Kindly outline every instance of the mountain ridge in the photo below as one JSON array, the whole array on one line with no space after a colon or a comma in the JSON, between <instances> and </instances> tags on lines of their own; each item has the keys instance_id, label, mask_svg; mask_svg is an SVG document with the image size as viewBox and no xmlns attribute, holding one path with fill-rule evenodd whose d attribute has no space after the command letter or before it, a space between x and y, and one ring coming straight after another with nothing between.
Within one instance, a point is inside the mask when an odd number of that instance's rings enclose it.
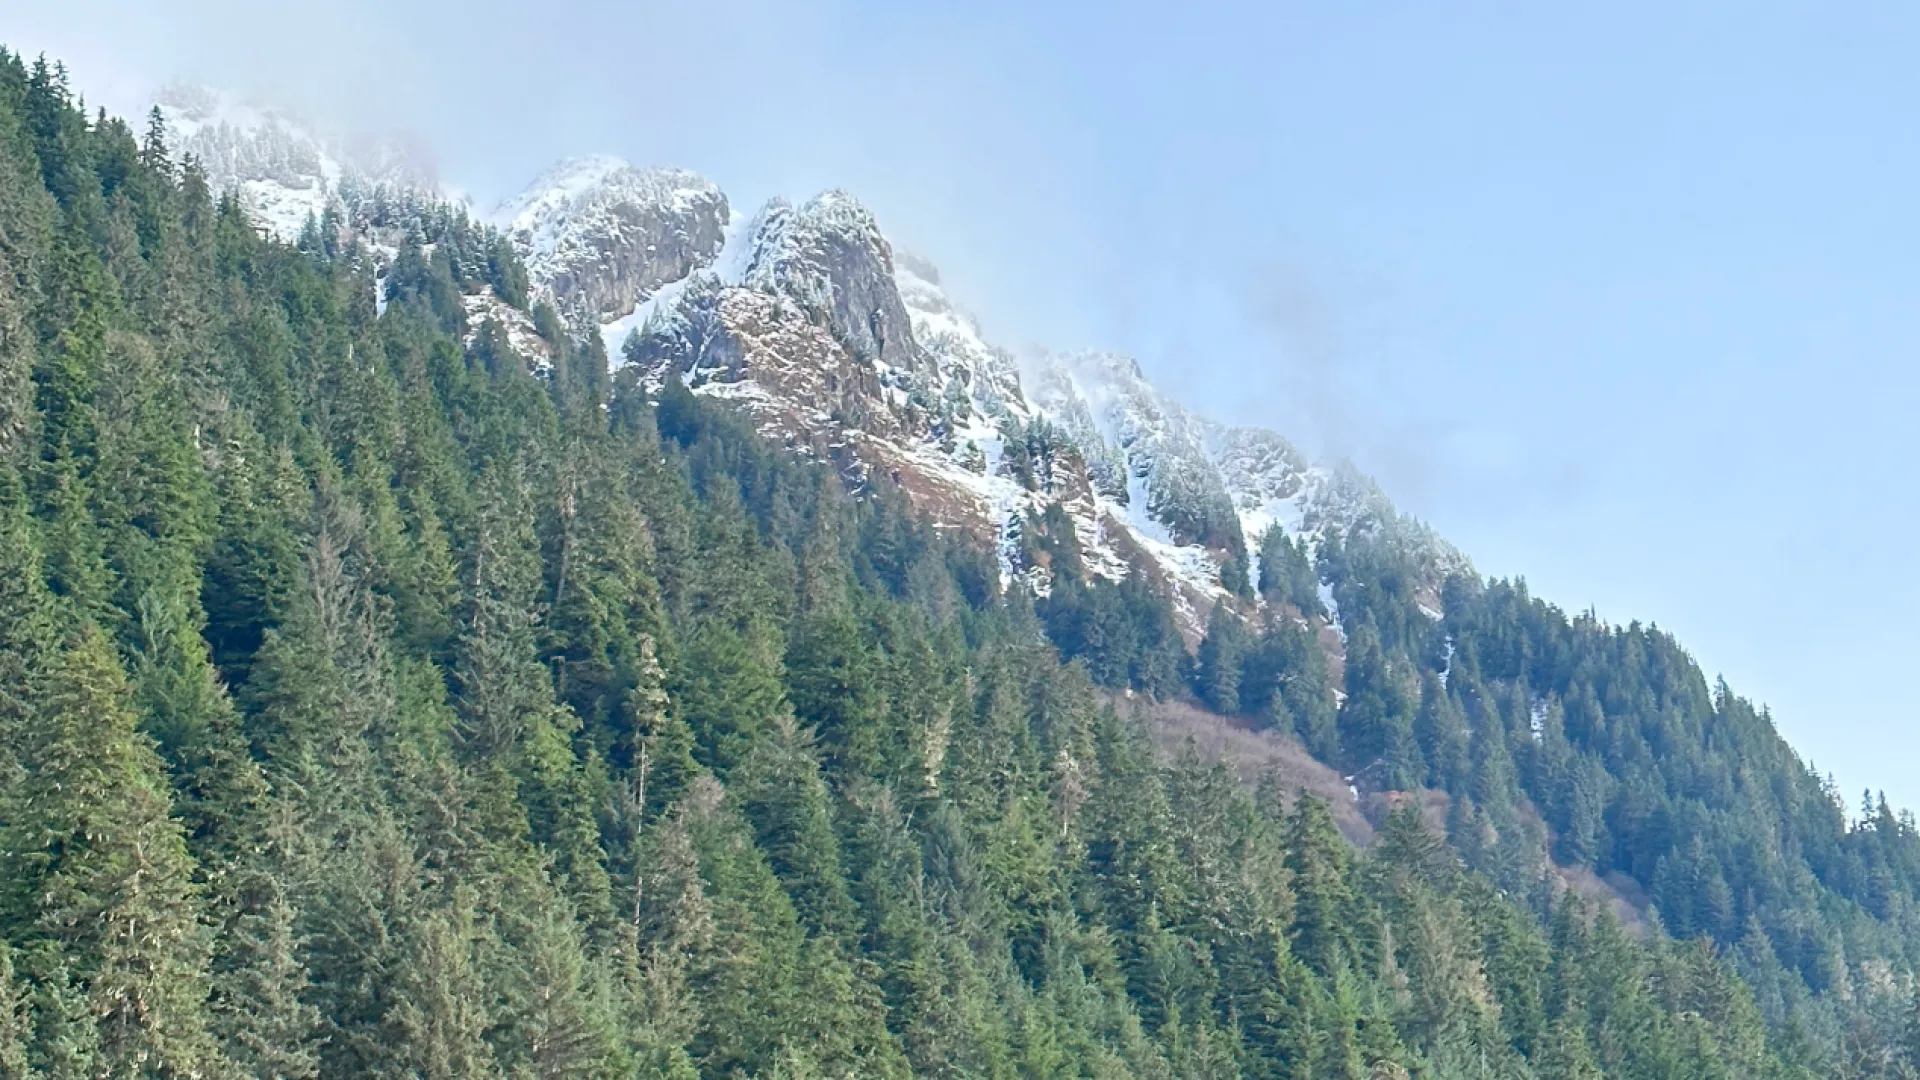
<instances>
[{"instance_id":1,"label":"mountain ridge","mask_svg":"<svg viewBox=\"0 0 1920 1080\"><path fill-rule=\"evenodd\" d=\"M509 241L526 264L535 294L579 330L597 329L616 368L626 365L630 337L663 339L641 348L655 385L673 366L697 393L728 397L765 418L767 433L841 455L851 476L873 468L902 485L937 519L970 532L1000 553L1003 579L1047 591L1049 574L1016 558L1024 516L1057 502L1066 510L1096 573L1117 580L1140 555L1174 592L1184 634L1197 641L1214 602L1229 598L1259 606L1247 583L1257 579L1259 535L1276 523L1306 542L1311 556L1328 530L1385 530L1421 554L1433 604L1445 575L1472 564L1428 528L1401 514L1371 480L1347 463L1314 464L1277 430L1220 425L1153 387L1134 358L1092 350L1011 350L987 340L977 319L948 296L931 261L914 255L902 267L877 219L848 191L830 190L796 205L778 197L744 216L714 182L681 167L638 167L611 155L589 153L557 162L479 219ZM208 163L212 182L236 188L260 225L287 241L355 190L385 185L471 209L459 193L440 188L430 168L375 170L295 119L203 88L174 87L162 94L162 111L181 134L175 153ZM1009 440L1020 441L1036 423L1066 433L1062 471L1002 486ZM743 356L696 374L708 341L687 336L689 319L720 327L751 324L752 354L785 373L756 382ZM526 317L476 300L475 320L499 319L519 347L538 358L543 352ZM727 304L689 285L710 281L737 292ZM799 368L836 371L828 379L793 381ZM816 406L831 398L844 421ZM396 248L375 243L389 262Z\"/></svg>"},{"instance_id":2,"label":"mountain ridge","mask_svg":"<svg viewBox=\"0 0 1920 1080\"><path fill-rule=\"evenodd\" d=\"M695 392L734 398L766 417L785 416L779 433L802 443L823 438L845 450L853 434L868 456L948 524L970 528L1005 553L1016 545L1022 516L1057 501L1066 509L1099 574L1122 577L1130 564L1109 538L1118 532L1176 590L1184 631L1197 639L1213 602L1233 595L1248 600L1260 532L1277 523L1315 549L1327 530L1392 531L1423 553L1434 603L1444 574L1471 566L1457 550L1397 511L1377 487L1347 464L1313 465L1278 431L1225 425L1200 416L1149 384L1135 359L1095 351L1015 353L986 339L977 320L947 295L932 264L920 255L897 263L893 247L870 212L845 191L831 191L796 206L777 198L757 212L743 251L745 273L713 275L720 244L645 311L612 312L597 324L613 355L625 360L630 337L655 384L675 365ZM719 373L684 366L700 346L684 336L689 321L748 317L744 300L698 312L704 293L684 289L697 276L790 302L757 308L760 332L787 321L784 362L818 369L851 364L826 387L789 385L792 372L756 381L749 365L732 362ZM1007 444L1037 423L1065 432L1069 460L1060 475L1021 479L1022 493L998 488L993 481L1007 472ZM821 391L841 395L837 408L847 419L830 435L800 399ZM502 227L521 205L554 198L552 182L537 180L493 215ZM1003 578L1021 576L1044 594L1047 574L1003 557ZM797 324L823 324L842 349ZM681 334L671 347L644 339ZM956 511L971 499L978 521ZM852 369L871 369L864 386ZM535 269L535 288L550 287Z\"/></svg>"}]
</instances>

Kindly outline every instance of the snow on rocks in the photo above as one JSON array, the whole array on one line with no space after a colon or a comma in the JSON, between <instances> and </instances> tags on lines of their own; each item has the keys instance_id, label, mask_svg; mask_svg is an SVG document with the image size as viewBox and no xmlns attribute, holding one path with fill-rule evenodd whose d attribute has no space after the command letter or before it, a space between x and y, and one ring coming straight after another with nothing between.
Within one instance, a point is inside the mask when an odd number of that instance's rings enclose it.
<instances>
[{"instance_id":1,"label":"snow on rocks","mask_svg":"<svg viewBox=\"0 0 1920 1080\"><path fill-rule=\"evenodd\" d=\"M189 156L201 164L214 191L235 190L254 223L284 242L297 240L308 219L322 215L345 169L335 149L306 124L278 110L251 105L231 96L202 86L174 85L161 90L158 104L167 126L172 153L183 160Z\"/></svg>"},{"instance_id":2,"label":"snow on rocks","mask_svg":"<svg viewBox=\"0 0 1920 1080\"><path fill-rule=\"evenodd\" d=\"M829 191L797 205L777 198L747 218L703 179L672 170L642 172L612 158L587 158L555 168L496 217L527 259L536 287L552 297L598 295L586 308L616 366L636 363L647 386L675 377L697 394L727 401L754 416L762 432L838 467L858 489L883 478L907 494L938 526L968 530L997 553L1003 580L1046 593L1052 583L1046 567L1024 565L1022 532L1056 505L1071 524L1088 571L1115 581L1144 567L1168 584L1183 631L1198 636L1215 601L1231 597L1221 578L1230 560L1252 575L1259 537L1274 524L1304 541L1311 557L1328 535L1380 530L1414 547L1435 577L1465 561L1420 525L1399 515L1371 483L1348 465L1319 466L1274 431L1214 423L1160 391L1131 357L1099 352L1014 354L990 342L977 321L951 300L931 262L894 249L869 210L844 192ZM680 244L684 256L635 275L605 253L616 232L621 243L651 251ZM607 222L606 202L619 199L664 209L630 228Z\"/></svg>"},{"instance_id":3,"label":"snow on rocks","mask_svg":"<svg viewBox=\"0 0 1920 1080\"><path fill-rule=\"evenodd\" d=\"M725 195L713 183L687 170L664 168L641 170L610 156L568 158L544 173L518 195L503 202L491 217L519 250L535 287L565 315L583 328L625 316L664 285L683 279L709 264L721 249L731 212Z\"/></svg>"},{"instance_id":4,"label":"snow on rocks","mask_svg":"<svg viewBox=\"0 0 1920 1080\"><path fill-rule=\"evenodd\" d=\"M977 321L951 300L932 263L894 248L870 210L844 191L829 191L797 204L776 198L752 215L741 214L713 182L683 169L637 167L599 155L563 160L498 207L488 220L520 251L536 298L550 302L578 332L599 332L614 367L635 363L650 387L675 377L695 393L726 401L754 416L761 431L838 467L858 489L884 479L904 492L939 526L968 530L996 552L1004 579L1044 593L1052 586L1048 567L1028 565L1024 531L1057 507L1071 525L1088 572L1114 581L1145 568L1168 584L1183 630L1197 636L1215 602L1231 595L1221 581L1229 564L1255 579L1259 538L1275 524L1303 542L1311 558L1331 535L1379 535L1411 552L1423 578L1422 612L1439 616L1438 584L1467 560L1421 524L1401 515L1371 481L1347 464L1317 465L1273 430L1219 425L1159 390L1129 356L1093 351L1016 355L990 341ZM465 207L464 198L439 187L422 158L398 142L344 143L282 112L195 87L173 87L161 96L173 148L202 162L216 188L236 191L261 228L288 241L332 208L361 236L377 267L392 264L405 224L378 229L350 208L369 198ZM470 337L492 323L537 370L552 364L528 313L479 293L465 298ZM1338 608L1324 586L1321 596L1338 630ZM384 279L375 280L375 307L384 307Z\"/></svg>"},{"instance_id":5,"label":"snow on rocks","mask_svg":"<svg viewBox=\"0 0 1920 1080\"><path fill-rule=\"evenodd\" d=\"M471 346L488 323L496 324L510 349L524 359L534 371L551 370L553 359L551 346L540 336L528 314L502 301L490 291L463 295L462 300L467 319L467 328L464 344Z\"/></svg>"},{"instance_id":6,"label":"snow on rocks","mask_svg":"<svg viewBox=\"0 0 1920 1080\"><path fill-rule=\"evenodd\" d=\"M796 207L777 199L761 212L743 285L761 291L786 295L811 313L825 318L836 336L860 362L911 372L918 368L919 352L895 281L892 249L869 210L843 191L828 191Z\"/></svg>"},{"instance_id":7,"label":"snow on rocks","mask_svg":"<svg viewBox=\"0 0 1920 1080\"><path fill-rule=\"evenodd\" d=\"M213 191L236 191L244 209L259 228L285 243L297 241L309 220L321 219L329 207L339 207L343 192L377 188L422 193L445 202L461 201L439 188L429 156L420 147L398 138L343 138L283 109L246 101L229 93L198 85L174 84L159 91L156 103L166 124L169 149L179 161L190 157L204 169Z\"/></svg>"}]
</instances>

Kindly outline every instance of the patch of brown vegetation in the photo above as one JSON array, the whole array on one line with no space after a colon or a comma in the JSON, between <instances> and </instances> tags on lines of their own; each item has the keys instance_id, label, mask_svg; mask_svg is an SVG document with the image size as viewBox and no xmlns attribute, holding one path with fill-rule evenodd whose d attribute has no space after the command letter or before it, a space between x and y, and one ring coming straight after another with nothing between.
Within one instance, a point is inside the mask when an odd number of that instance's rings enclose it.
<instances>
[{"instance_id":1,"label":"patch of brown vegetation","mask_svg":"<svg viewBox=\"0 0 1920 1080\"><path fill-rule=\"evenodd\" d=\"M1652 930L1646 915L1650 901L1637 882L1617 871L1610 872L1603 878L1584 866L1562 866L1556 863L1551 867L1562 888L1581 897L1591 909L1608 909L1628 932L1637 938L1643 938Z\"/></svg>"},{"instance_id":2,"label":"patch of brown vegetation","mask_svg":"<svg viewBox=\"0 0 1920 1080\"><path fill-rule=\"evenodd\" d=\"M1114 695L1114 704L1125 715L1133 715L1145 724L1156 745L1171 758L1191 746L1204 762L1223 764L1250 787L1259 783L1263 776L1275 775L1291 799L1303 791L1327 801L1337 824L1349 841L1362 848L1372 842L1375 830L1361 810L1341 773L1315 759L1297 739L1274 732L1253 730L1190 703Z\"/></svg>"},{"instance_id":3,"label":"patch of brown vegetation","mask_svg":"<svg viewBox=\"0 0 1920 1080\"><path fill-rule=\"evenodd\" d=\"M1452 801L1444 791L1423 788L1412 791L1362 791L1357 799L1342 773L1313 757L1297 739L1272 731L1259 731L1185 701L1154 701L1140 696L1113 694L1110 698L1118 710L1143 722L1159 750L1170 759L1191 748L1205 762L1223 764L1250 788L1267 776L1277 777L1290 802L1304 791L1326 801L1342 834L1358 848L1369 846L1389 814L1406 805L1417 806L1428 828L1444 836ZM1608 909L1629 932L1641 937L1650 929L1646 916L1648 899L1635 881L1615 871L1603 878L1584 866L1564 866L1548 860L1542 868L1554 875L1557 895L1571 890L1594 909ZM1529 801L1522 804L1520 814L1538 821L1538 813Z\"/></svg>"}]
</instances>

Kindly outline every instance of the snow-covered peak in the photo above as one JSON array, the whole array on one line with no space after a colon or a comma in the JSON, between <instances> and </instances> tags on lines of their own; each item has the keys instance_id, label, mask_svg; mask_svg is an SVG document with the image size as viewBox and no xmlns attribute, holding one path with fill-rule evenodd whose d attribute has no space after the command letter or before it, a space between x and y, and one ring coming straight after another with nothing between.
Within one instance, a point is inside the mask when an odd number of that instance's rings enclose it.
<instances>
[{"instance_id":1,"label":"snow-covered peak","mask_svg":"<svg viewBox=\"0 0 1920 1080\"><path fill-rule=\"evenodd\" d=\"M921 356L896 281L892 249L870 210L843 191L827 191L795 207L777 199L760 213L744 284L750 288L787 297L805 309L825 317L835 335L859 361L908 372L920 367Z\"/></svg>"},{"instance_id":2,"label":"snow-covered peak","mask_svg":"<svg viewBox=\"0 0 1920 1080\"><path fill-rule=\"evenodd\" d=\"M167 125L170 149L181 161L189 157L198 162L216 191L235 190L257 224L282 240L296 240L310 216L318 220L334 200L353 188L364 194L378 188L415 193L435 200L461 202L439 191L431 156L420 144L392 135L344 137L311 120L277 106L246 100L232 93L199 85L175 84L161 89L155 98Z\"/></svg>"},{"instance_id":3,"label":"snow-covered peak","mask_svg":"<svg viewBox=\"0 0 1920 1080\"><path fill-rule=\"evenodd\" d=\"M641 169L612 156L595 155L566 159L540 175L524 191L499 205L492 217L522 255L534 286L583 328L626 317L659 288L706 266L720 249L732 213L725 194L710 180L678 167Z\"/></svg>"},{"instance_id":4,"label":"snow-covered peak","mask_svg":"<svg viewBox=\"0 0 1920 1080\"><path fill-rule=\"evenodd\" d=\"M346 169L336 149L309 124L280 110L245 102L233 95L202 86L179 84L161 90L157 102L167 125L171 151L183 160L190 157L199 163L215 191L235 190L256 222L282 240L295 240L309 217L319 217Z\"/></svg>"},{"instance_id":5,"label":"snow-covered peak","mask_svg":"<svg viewBox=\"0 0 1920 1080\"><path fill-rule=\"evenodd\" d=\"M669 167L641 169L611 155L587 155L564 159L540 175L522 192L502 202L492 216L496 224L522 246L530 261L551 256L569 239L574 220L606 207L629 203L677 213L688 213L710 204L725 205L725 197L716 184L691 171Z\"/></svg>"},{"instance_id":6,"label":"snow-covered peak","mask_svg":"<svg viewBox=\"0 0 1920 1080\"><path fill-rule=\"evenodd\" d=\"M839 465L857 486L887 476L936 521L993 540L1006 578L1049 590L1051 569L1022 536L1055 507L1064 511L1079 542L1084 572L1116 580L1143 568L1172 586L1176 614L1185 630L1198 634L1215 600L1244 591L1260 534L1277 522L1315 549L1328 534L1381 530L1408 544L1438 571L1463 561L1416 523L1401 516L1350 466L1316 467L1279 433L1212 422L1154 385L1137 359L1114 351L1037 352L1018 358L996 344L950 294L932 262L894 247L869 209L844 191L829 191L797 204L776 197L748 219L728 208L717 187L680 170L639 170L613 157L589 157L560 163L495 216L526 257L535 286L573 316L589 317L613 355L634 363L645 386L676 378L697 394L727 401L751 414L763 432Z\"/></svg>"},{"instance_id":7,"label":"snow-covered peak","mask_svg":"<svg viewBox=\"0 0 1920 1080\"><path fill-rule=\"evenodd\" d=\"M613 173L632 168L626 161L611 155L591 154L566 158L556 163L538 176L521 192L501 202L492 215L497 225L507 228L522 223L522 219L543 209L562 207L604 183Z\"/></svg>"},{"instance_id":8,"label":"snow-covered peak","mask_svg":"<svg viewBox=\"0 0 1920 1080\"><path fill-rule=\"evenodd\" d=\"M195 138L203 132L225 128L238 135L253 135L276 129L289 133L319 152L324 141L311 122L279 107L245 99L231 92L199 84L175 83L156 91L155 100L167 121L169 130L175 138Z\"/></svg>"},{"instance_id":9,"label":"snow-covered peak","mask_svg":"<svg viewBox=\"0 0 1920 1080\"><path fill-rule=\"evenodd\" d=\"M832 189L796 206L781 198L771 199L758 218L746 284L768 291L793 291L824 288L841 262L862 256L876 263L890 277L894 272L891 248L869 209L845 192Z\"/></svg>"}]
</instances>

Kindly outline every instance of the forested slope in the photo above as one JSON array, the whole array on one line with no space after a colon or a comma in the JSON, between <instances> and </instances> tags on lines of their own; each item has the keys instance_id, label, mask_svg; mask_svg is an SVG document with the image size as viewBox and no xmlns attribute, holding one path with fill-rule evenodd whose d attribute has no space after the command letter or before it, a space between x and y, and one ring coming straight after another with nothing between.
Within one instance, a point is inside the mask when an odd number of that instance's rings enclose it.
<instances>
[{"instance_id":1,"label":"forested slope","mask_svg":"<svg viewBox=\"0 0 1920 1080\"><path fill-rule=\"evenodd\" d=\"M1348 627L1337 710L1329 667L1295 621L1249 629L1224 608L1196 661L1169 644L1167 602L1149 583L1065 582L1043 601L1003 588L992 554L919 521L883 484L851 497L833 470L789 456L721 406L610 373L598 336L572 341L550 310L531 311L553 365L536 376L496 324L468 325L468 297L525 305L525 276L491 233L456 213L425 215L387 274L382 311L370 252L321 229L295 247L269 241L152 131L84 112L58 67L3 57L0 71L0 1077L616 1076L1713 1077L1907 1076L1914 830L1885 812L1855 827L1751 707L1707 684L1669 638L1567 619L1511 586L1456 577L1437 622L1421 611L1388 545L1347 537L1319 560ZM1364 854L1342 841L1324 804L1187 757L1167 761L1095 681L1181 695L1297 730L1315 751L1386 788L1449 791L1451 845L1412 809L1390 815ZM1648 881L1659 922L1643 939L1551 888L1539 851Z\"/></svg>"}]
</instances>

